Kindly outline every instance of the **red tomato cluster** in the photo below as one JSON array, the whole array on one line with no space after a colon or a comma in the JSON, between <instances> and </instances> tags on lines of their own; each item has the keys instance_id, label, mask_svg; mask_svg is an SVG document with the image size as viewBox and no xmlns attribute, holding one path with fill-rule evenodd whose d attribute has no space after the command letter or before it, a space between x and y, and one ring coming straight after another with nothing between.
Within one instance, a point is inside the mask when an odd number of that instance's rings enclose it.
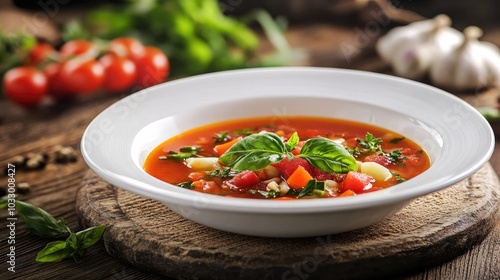
<instances>
[{"instance_id":1,"label":"red tomato cluster","mask_svg":"<svg viewBox=\"0 0 500 280\"><path fill-rule=\"evenodd\" d=\"M3 90L12 101L27 107L33 107L39 104L48 94L58 99L91 94L103 90L110 93L120 93L135 87L144 88L163 82L169 76L170 65L167 57L160 49L150 46L145 46L138 40L127 37L122 37L113 40L100 48L94 43L84 40L74 40L66 42L57 52L51 45L44 43L38 43L30 52L24 65L10 70L3 77Z\"/></svg>"}]
</instances>

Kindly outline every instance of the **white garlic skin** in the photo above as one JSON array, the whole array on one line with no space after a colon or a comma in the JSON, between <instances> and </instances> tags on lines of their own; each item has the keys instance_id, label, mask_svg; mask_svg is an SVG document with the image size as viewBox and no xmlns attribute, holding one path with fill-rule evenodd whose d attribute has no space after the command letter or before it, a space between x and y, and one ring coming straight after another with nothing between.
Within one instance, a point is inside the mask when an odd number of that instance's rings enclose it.
<instances>
[{"instance_id":1,"label":"white garlic skin","mask_svg":"<svg viewBox=\"0 0 500 280\"><path fill-rule=\"evenodd\" d=\"M433 84L446 89L463 91L470 90L477 90L495 85L500 81L500 49L496 46L492 44L478 41L478 38L482 35L482 31L476 27L469 27L464 30L465 36L463 43L450 52L440 57L436 58L430 70L430 77Z\"/></svg>"},{"instance_id":2,"label":"white garlic skin","mask_svg":"<svg viewBox=\"0 0 500 280\"><path fill-rule=\"evenodd\" d=\"M412 79L422 79L427 73L435 58L447 53L460 44L463 40L462 34L458 31L450 27L451 21L446 15L439 15L432 19L412 23L406 26L396 27L379 39L376 45L376 49L380 57L385 61L390 63L395 73L400 76Z\"/></svg>"}]
</instances>

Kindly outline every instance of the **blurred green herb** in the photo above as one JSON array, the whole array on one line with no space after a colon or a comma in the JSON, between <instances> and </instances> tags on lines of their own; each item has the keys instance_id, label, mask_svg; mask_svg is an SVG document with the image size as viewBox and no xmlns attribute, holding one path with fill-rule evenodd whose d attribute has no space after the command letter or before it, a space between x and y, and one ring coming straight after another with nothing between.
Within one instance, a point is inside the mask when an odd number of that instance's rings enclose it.
<instances>
[{"instance_id":1,"label":"blurred green herb","mask_svg":"<svg viewBox=\"0 0 500 280\"><path fill-rule=\"evenodd\" d=\"M194 146L187 146L179 148L179 153L178 153L174 151L169 151L167 155L158 157L161 160L172 160L181 161L187 159L187 158L198 157L198 153L202 151L202 148Z\"/></svg>"},{"instance_id":2,"label":"blurred green herb","mask_svg":"<svg viewBox=\"0 0 500 280\"><path fill-rule=\"evenodd\" d=\"M477 109L488 121L496 121L500 120L500 111L498 108L494 107L481 107Z\"/></svg>"},{"instance_id":3,"label":"blurred green herb","mask_svg":"<svg viewBox=\"0 0 500 280\"><path fill-rule=\"evenodd\" d=\"M206 174L211 177L230 178L234 177L235 176L240 172L236 171L235 171L229 168L223 170L217 169L213 171L206 171Z\"/></svg>"},{"instance_id":4,"label":"blurred green herb","mask_svg":"<svg viewBox=\"0 0 500 280\"><path fill-rule=\"evenodd\" d=\"M26 35L22 33L6 34L0 31L0 78L8 70L12 68L20 65L27 56L30 50L35 46L36 42L36 38L30 35Z\"/></svg>"},{"instance_id":5,"label":"blurred green herb","mask_svg":"<svg viewBox=\"0 0 500 280\"><path fill-rule=\"evenodd\" d=\"M259 66L282 65L290 62L292 52L284 36L282 19L276 21L266 12L261 10L253 12L241 20L225 15L219 7L217 0L195 0L191 1L173 0L149 0L145 1L131 0L124 3L104 6L88 14L82 24L72 23L67 25L63 33L65 41L78 38L97 37L103 39L111 39L121 36L128 36L137 38L146 45L153 45L163 50L169 57L172 67L172 76L184 76L208 72ZM257 22L277 51L271 56L257 57L256 53L259 43L256 33L248 26Z\"/></svg>"}]
</instances>

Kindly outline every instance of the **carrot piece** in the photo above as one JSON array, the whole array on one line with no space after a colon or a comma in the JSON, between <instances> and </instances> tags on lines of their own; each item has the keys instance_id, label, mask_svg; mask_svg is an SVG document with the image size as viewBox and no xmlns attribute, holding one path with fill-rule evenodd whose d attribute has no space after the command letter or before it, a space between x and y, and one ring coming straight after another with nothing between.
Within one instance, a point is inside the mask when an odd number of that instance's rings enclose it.
<instances>
[{"instance_id":1,"label":"carrot piece","mask_svg":"<svg viewBox=\"0 0 500 280\"><path fill-rule=\"evenodd\" d=\"M339 197L343 197L354 196L357 194L355 192L349 189L343 192L343 193L339 195Z\"/></svg>"},{"instance_id":2,"label":"carrot piece","mask_svg":"<svg viewBox=\"0 0 500 280\"><path fill-rule=\"evenodd\" d=\"M236 143L242 139L244 137L238 137L228 142L221 144L217 145L214 147L214 151L220 156L223 154Z\"/></svg>"},{"instance_id":3,"label":"carrot piece","mask_svg":"<svg viewBox=\"0 0 500 280\"><path fill-rule=\"evenodd\" d=\"M306 169L302 166L298 166L297 168L290 176L287 180L288 185L293 189L297 189L304 188L310 180L314 179L313 178Z\"/></svg>"}]
</instances>

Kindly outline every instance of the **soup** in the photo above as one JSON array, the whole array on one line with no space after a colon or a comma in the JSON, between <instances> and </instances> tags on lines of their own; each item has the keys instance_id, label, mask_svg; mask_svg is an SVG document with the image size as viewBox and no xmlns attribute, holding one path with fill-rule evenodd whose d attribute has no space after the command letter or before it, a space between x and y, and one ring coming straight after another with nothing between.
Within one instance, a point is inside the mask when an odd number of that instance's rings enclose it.
<instances>
[{"instance_id":1,"label":"soup","mask_svg":"<svg viewBox=\"0 0 500 280\"><path fill-rule=\"evenodd\" d=\"M267 117L232 120L208 125L189 130L167 140L154 149L147 157L144 164L145 171L156 178L180 187L211 194L233 197L282 200L343 197L363 194L387 188L419 175L430 167L430 160L426 152L412 140L386 129L361 123L343 120L300 116L287 116L285 117Z\"/></svg>"}]
</instances>

